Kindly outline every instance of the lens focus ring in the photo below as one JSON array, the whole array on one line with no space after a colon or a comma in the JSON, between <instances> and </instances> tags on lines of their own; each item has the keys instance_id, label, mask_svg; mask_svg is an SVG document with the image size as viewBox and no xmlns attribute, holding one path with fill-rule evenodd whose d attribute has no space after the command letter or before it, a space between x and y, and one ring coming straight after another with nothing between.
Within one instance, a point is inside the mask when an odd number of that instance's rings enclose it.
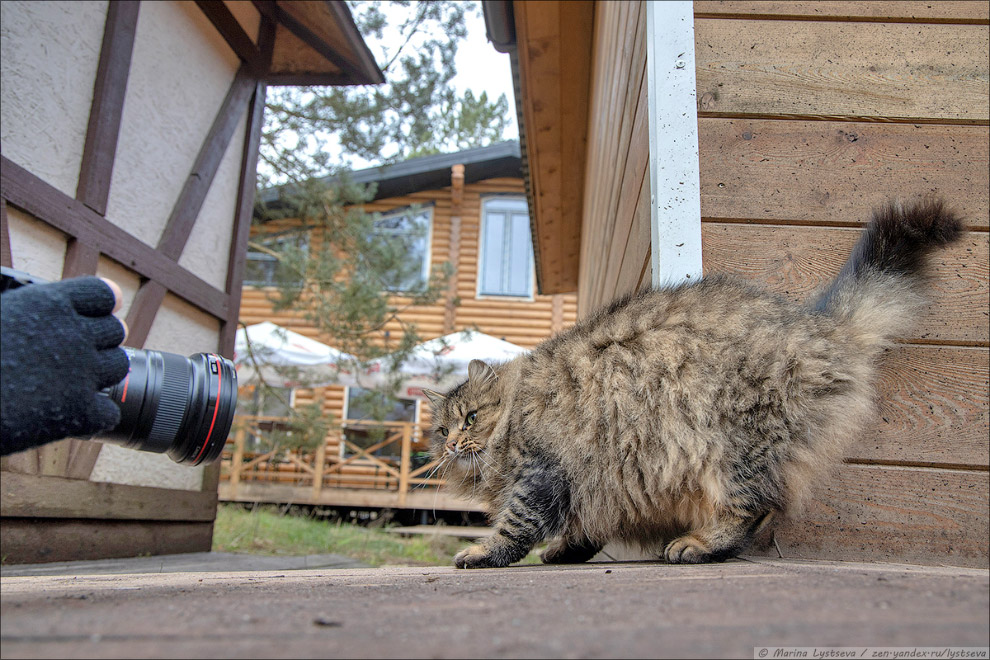
<instances>
[{"instance_id":1,"label":"lens focus ring","mask_svg":"<svg viewBox=\"0 0 990 660\"><path fill-rule=\"evenodd\" d=\"M189 397L189 362L181 356L165 353L161 353L164 360L164 371L161 396L156 417L148 438L148 445L155 447L163 447L162 452L171 445L182 423Z\"/></svg>"}]
</instances>

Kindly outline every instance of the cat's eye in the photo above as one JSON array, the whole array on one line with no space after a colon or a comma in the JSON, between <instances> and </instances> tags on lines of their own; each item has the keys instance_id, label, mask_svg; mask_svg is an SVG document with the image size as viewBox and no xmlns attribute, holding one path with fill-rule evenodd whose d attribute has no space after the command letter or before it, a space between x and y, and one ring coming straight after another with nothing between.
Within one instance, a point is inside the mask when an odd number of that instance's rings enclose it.
<instances>
[{"instance_id":1,"label":"cat's eye","mask_svg":"<svg viewBox=\"0 0 990 660\"><path fill-rule=\"evenodd\" d=\"M476 422L477 414L476 412L472 412L467 415L465 422L465 427L469 427Z\"/></svg>"},{"instance_id":2,"label":"cat's eye","mask_svg":"<svg viewBox=\"0 0 990 660\"><path fill-rule=\"evenodd\" d=\"M444 437L448 437L449 431L446 427L440 427L439 430L440 434Z\"/></svg>"}]
</instances>

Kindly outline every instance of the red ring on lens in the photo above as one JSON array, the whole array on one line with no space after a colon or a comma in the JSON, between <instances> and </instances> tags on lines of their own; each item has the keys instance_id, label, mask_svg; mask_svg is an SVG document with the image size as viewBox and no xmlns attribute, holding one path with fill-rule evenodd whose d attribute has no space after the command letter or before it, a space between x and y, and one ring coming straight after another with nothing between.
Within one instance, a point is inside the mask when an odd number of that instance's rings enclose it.
<instances>
[{"instance_id":1,"label":"red ring on lens","mask_svg":"<svg viewBox=\"0 0 990 660\"><path fill-rule=\"evenodd\" d=\"M214 355L207 355L208 364L213 364L209 361L212 359L216 360L218 382L217 387L217 396L212 421L207 436L199 453L194 460L193 464L198 463L209 444L210 439L216 420L221 401L220 396L222 380L222 370L220 362Z\"/></svg>"}]
</instances>

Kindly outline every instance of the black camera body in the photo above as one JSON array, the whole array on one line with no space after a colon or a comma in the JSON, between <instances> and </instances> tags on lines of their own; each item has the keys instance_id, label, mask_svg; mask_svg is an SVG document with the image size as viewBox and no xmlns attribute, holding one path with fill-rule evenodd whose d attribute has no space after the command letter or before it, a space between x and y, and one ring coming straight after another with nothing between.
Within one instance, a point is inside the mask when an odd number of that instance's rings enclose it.
<instances>
[{"instance_id":1,"label":"black camera body","mask_svg":"<svg viewBox=\"0 0 990 660\"><path fill-rule=\"evenodd\" d=\"M200 353L185 357L176 354L124 347L130 363L129 372L121 382L100 392L113 401L121 409L121 420L115 428L92 439L145 451L168 454L177 463L196 465L214 462L221 454L233 421L237 400L237 379L235 367L229 359L210 353ZM3 267L0 292L26 285L46 282L27 273Z\"/></svg>"}]
</instances>

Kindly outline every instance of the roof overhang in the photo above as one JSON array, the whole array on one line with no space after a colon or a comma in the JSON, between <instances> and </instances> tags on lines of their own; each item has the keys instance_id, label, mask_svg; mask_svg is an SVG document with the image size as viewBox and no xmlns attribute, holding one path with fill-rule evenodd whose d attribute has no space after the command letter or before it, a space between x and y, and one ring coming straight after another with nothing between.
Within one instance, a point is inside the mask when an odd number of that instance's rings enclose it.
<instances>
[{"instance_id":1,"label":"roof overhang","mask_svg":"<svg viewBox=\"0 0 990 660\"><path fill-rule=\"evenodd\" d=\"M361 35L345 2L317 0L253 0L254 7L276 25L271 60L264 74L265 82L272 85L359 85L384 83L385 79Z\"/></svg>"},{"instance_id":2,"label":"roof overhang","mask_svg":"<svg viewBox=\"0 0 990 660\"><path fill-rule=\"evenodd\" d=\"M539 293L551 294L577 291L578 281L588 124L594 21L594 1L588 0L529 2L517 0L484 0L483 7L489 37L498 51L510 53L515 90L524 176L529 202Z\"/></svg>"},{"instance_id":3,"label":"roof overhang","mask_svg":"<svg viewBox=\"0 0 990 660\"><path fill-rule=\"evenodd\" d=\"M522 177L519 143L513 140L483 147L470 149L450 154L438 154L411 159L379 167L374 167L347 173L345 181L362 184L376 183L377 187L374 199L383 199L401 196L424 190L440 189L451 185L451 168L455 165L464 165L464 183L469 184L488 179L506 177ZM258 191L257 200L270 208L290 205L296 187L289 185ZM319 182L329 187L339 180L335 177L326 177Z\"/></svg>"}]
</instances>

